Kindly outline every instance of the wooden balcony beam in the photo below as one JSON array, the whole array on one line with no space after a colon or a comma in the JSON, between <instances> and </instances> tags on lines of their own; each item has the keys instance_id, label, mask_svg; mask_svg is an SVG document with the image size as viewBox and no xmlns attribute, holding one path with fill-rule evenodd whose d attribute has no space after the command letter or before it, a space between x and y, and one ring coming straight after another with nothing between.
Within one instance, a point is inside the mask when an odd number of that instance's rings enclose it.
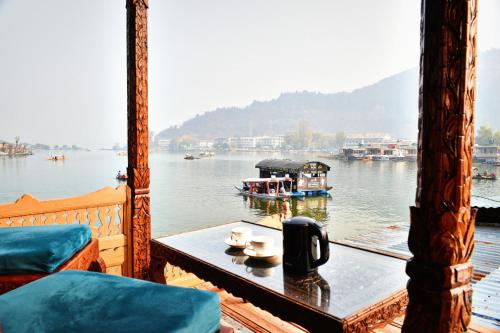
<instances>
[{"instance_id":1,"label":"wooden balcony beam","mask_svg":"<svg viewBox=\"0 0 500 333\"><path fill-rule=\"evenodd\" d=\"M474 245L474 226L476 209L471 210L470 199L472 176L472 151L474 140L474 113L476 62L477 0L422 0L419 118L417 203L411 209L411 223L408 244L414 257L408 261L406 270L411 279L408 284L409 302L402 332L465 332L471 319L472 293L471 281L473 269L470 259Z\"/></svg>"},{"instance_id":2,"label":"wooden balcony beam","mask_svg":"<svg viewBox=\"0 0 500 333\"><path fill-rule=\"evenodd\" d=\"M149 194L150 174L148 162L148 41L147 20L148 0L126 0L127 18L127 108L128 130L128 185L131 191L130 195L131 223L131 238L132 274L134 278L148 279L149 273L151 232L150 217L150 198Z\"/></svg>"}]
</instances>

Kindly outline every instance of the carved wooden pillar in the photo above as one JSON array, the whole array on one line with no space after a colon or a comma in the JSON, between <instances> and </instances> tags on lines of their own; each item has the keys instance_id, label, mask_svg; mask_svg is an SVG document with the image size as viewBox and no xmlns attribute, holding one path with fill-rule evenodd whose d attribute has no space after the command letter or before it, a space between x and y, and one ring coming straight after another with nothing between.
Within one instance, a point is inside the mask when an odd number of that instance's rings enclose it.
<instances>
[{"instance_id":1,"label":"carved wooden pillar","mask_svg":"<svg viewBox=\"0 0 500 333\"><path fill-rule=\"evenodd\" d=\"M149 273L151 229L150 222L150 199L149 195L150 173L148 163L148 91L147 18L148 0L126 0L127 14L127 85L128 143L128 185L131 190L131 223L132 271L133 277L147 280Z\"/></svg>"},{"instance_id":2,"label":"carved wooden pillar","mask_svg":"<svg viewBox=\"0 0 500 333\"><path fill-rule=\"evenodd\" d=\"M473 250L474 225L476 211L471 211L470 198L472 175L472 151L474 135L474 113L476 54L477 0L422 0L419 120L418 180L415 207L411 207L411 224L408 245L414 256L407 264L409 302L403 327L403 332L464 332L471 319L471 307L472 289L470 284L473 268L469 259Z\"/></svg>"}]
</instances>

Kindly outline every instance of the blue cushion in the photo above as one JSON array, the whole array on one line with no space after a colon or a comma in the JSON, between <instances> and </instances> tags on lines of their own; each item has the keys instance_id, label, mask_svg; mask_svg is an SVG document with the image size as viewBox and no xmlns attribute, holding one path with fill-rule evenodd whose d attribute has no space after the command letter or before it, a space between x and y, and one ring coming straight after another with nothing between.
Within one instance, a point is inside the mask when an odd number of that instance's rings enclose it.
<instances>
[{"instance_id":1,"label":"blue cushion","mask_svg":"<svg viewBox=\"0 0 500 333\"><path fill-rule=\"evenodd\" d=\"M54 272L55 270L88 244L91 238L91 233L90 228L86 225L74 224L76 225L58 225L27 227L8 227L0 228L0 274L15 274L50 273Z\"/></svg>"},{"instance_id":2,"label":"blue cushion","mask_svg":"<svg viewBox=\"0 0 500 333\"><path fill-rule=\"evenodd\" d=\"M90 272L68 270L47 276L0 296L0 319L4 333L44 332L59 333L99 332L118 333L137 332L142 333L155 332L214 333L220 328L220 305L219 296L215 293L193 289L170 286L134 279Z\"/></svg>"}]
</instances>

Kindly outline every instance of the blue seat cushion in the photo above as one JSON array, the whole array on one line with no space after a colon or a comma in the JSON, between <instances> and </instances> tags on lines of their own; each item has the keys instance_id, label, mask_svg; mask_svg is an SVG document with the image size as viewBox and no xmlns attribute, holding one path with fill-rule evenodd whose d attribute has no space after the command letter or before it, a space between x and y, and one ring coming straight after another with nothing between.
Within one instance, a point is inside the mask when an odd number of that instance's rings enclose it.
<instances>
[{"instance_id":1,"label":"blue seat cushion","mask_svg":"<svg viewBox=\"0 0 500 333\"><path fill-rule=\"evenodd\" d=\"M91 238L91 233L90 228L86 225L74 224L76 225L58 225L27 227L8 227L0 228L0 274L18 274L51 273L71 258L76 253L86 246L89 242Z\"/></svg>"},{"instance_id":2,"label":"blue seat cushion","mask_svg":"<svg viewBox=\"0 0 500 333\"><path fill-rule=\"evenodd\" d=\"M154 332L213 333L219 329L220 321L220 305L219 296L215 293L193 289L165 285L134 279L91 272L69 270L56 273L30 283L0 296L0 319L4 333L44 332L59 333L101 332L118 333L137 332L141 333Z\"/></svg>"}]
</instances>

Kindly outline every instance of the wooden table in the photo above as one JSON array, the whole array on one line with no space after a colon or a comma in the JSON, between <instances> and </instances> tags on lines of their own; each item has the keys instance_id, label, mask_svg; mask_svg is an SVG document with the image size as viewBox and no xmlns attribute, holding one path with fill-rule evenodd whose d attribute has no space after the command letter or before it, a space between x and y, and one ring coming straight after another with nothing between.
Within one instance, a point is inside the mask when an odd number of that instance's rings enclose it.
<instances>
[{"instance_id":1,"label":"wooden table","mask_svg":"<svg viewBox=\"0 0 500 333\"><path fill-rule=\"evenodd\" d=\"M330 242L330 260L318 269L317 273L305 277L291 275L283 271L280 256L268 261L260 261L245 256L241 251L230 248L223 242L230 234L230 230L238 226L252 227L254 235L267 235L273 237L278 245L282 245L282 231L246 222L238 222L152 240L151 248L153 265L163 266L166 261L198 276L288 321L294 322L314 332L320 331L337 332L361 332L366 331L403 313L407 303L405 261L397 258L370 252Z\"/></svg>"}]
</instances>

